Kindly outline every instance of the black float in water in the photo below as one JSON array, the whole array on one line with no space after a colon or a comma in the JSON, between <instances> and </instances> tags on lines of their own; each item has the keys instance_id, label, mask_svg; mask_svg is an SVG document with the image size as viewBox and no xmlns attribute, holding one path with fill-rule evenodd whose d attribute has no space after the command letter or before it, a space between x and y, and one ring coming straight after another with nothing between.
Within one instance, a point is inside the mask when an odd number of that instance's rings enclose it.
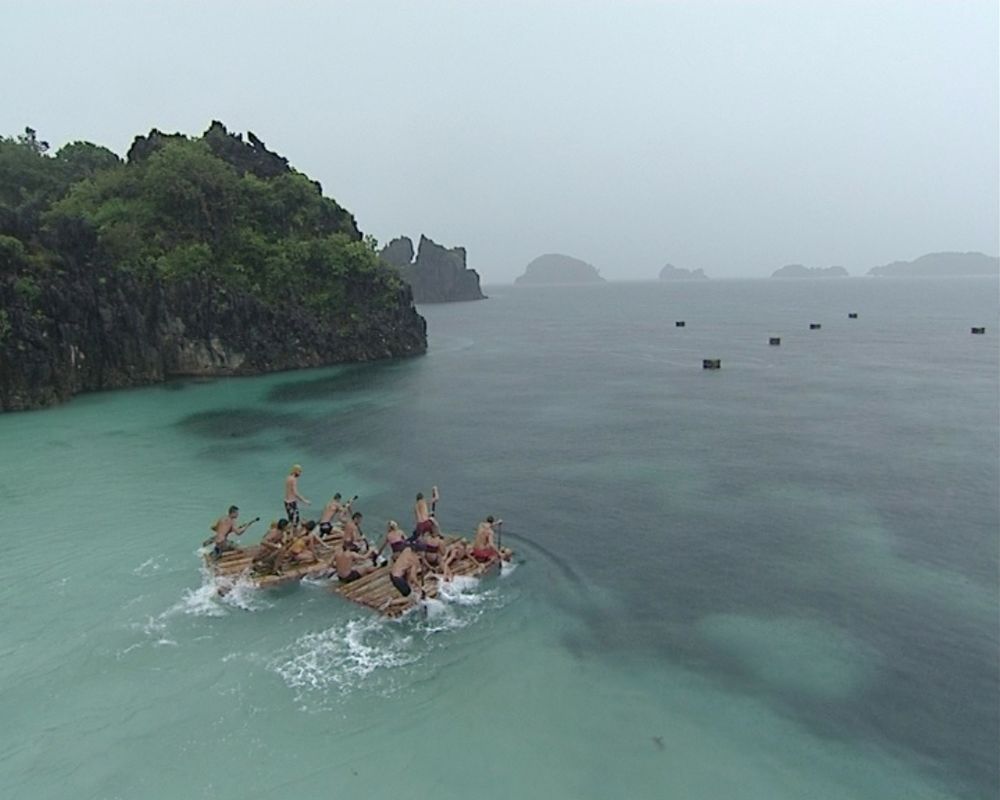
<instances>
[{"instance_id":1,"label":"black float in water","mask_svg":"<svg viewBox=\"0 0 1000 800\"><path fill-rule=\"evenodd\" d=\"M808 326L810 330L817 330L821 329L821 324L817 323L812 323Z\"/></svg>"},{"instance_id":2,"label":"black float in water","mask_svg":"<svg viewBox=\"0 0 1000 800\"><path fill-rule=\"evenodd\" d=\"M721 369L721 359L703 359L703 369Z\"/></svg>"},{"instance_id":3,"label":"black float in water","mask_svg":"<svg viewBox=\"0 0 1000 800\"><path fill-rule=\"evenodd\" d=\"M848 318L851 319L858 319L858 313L856 312L849 312L848 314Z\"/></svg>"},{"instance_id":4,"label":"black float in water","mask_svg":"<svg viewBox=\"0 0 1000 800\"><path fill-rule=\"evenodd\" d=\"M983 335L986 331L985 327L971 327L971 333L974 334Z\"/></svg>"},{"instance_id":5,"label":"black float in water","mask_svg":"<svg viewBox=\"0 0 1000 800\"><path fill-rule=\"evenodd\" d=\"M675 323L675 327L682 328L686 325L685 321L680 320L682 321L676 321Z\"/></svg>"},{"instance_id":6,"label":"black float in water","mask_svg":"<svg viewBox=\"0 0 1000 800\"><path fill-rule=\"evenodd\" d=\"M780 337L769 337L769 345L778 346L782 343Z\"/></svg>"}]
</instances>

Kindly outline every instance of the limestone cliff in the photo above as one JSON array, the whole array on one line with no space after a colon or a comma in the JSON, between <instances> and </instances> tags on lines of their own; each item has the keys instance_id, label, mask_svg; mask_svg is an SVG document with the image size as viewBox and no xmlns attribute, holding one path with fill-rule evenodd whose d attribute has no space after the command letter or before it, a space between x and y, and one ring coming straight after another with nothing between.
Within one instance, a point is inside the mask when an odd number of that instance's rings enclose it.
<instances>
[{"instance_id":1,"label":"limestone cliff","mask_svg":"<svg viewBox=\"0 0 1000 800\"><path fill-rule=\"evenodd\" d=\"M421 234L415 260L412 241L407 237L400 237L391 241L380 253L382 260L399 269L401 275L412 288L414 301L418 303L430 303L479 300L485 298L480 287L479 273L466 267L466 251L464 247L445 248Z\"/></svg>"}]
</instances>

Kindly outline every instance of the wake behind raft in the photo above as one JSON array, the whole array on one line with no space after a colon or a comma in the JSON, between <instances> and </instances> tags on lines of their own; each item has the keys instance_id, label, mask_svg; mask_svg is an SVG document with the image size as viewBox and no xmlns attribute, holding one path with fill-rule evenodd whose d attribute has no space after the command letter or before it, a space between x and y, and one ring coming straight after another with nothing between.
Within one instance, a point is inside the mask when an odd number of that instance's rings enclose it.
<instances>
[{"instance_id":1,"label":"wake behind raft","mask_svg":"<svg viewBox=\"0 0 1000 800\"><path fill-rule=\"evenodd\" d=\"M319 537L323 543L331 548L331 553L312 563L289 565L279 573L257 573L254 568L254 560L260 551L260 545L227 551L217 558L207 549L203 555L206 567L216 580L220 594L226 594L238 580L256 587L266 589L298 582L307 577L323 578L333 574L332 551L342 540L342 529L335 528L329 533ZM373 610L385 617L397 618L426 598L433 599L438 596L443 577L436 574L426 574L423 579L423 599L419 590L415 590L409 597L402 597L390 580L390 565L386 564L349 583L334 581L331 591L353 602ZM476 577L499 572L502 561L509 561L513 553L504 547L502 557L480 563L469 554L452 564L451 571L455 576ZM464 542L467 552L471 551L471 542L461 537L448 535L445 539L449 546L457 542Z\"/></svg>"}]
</instances>

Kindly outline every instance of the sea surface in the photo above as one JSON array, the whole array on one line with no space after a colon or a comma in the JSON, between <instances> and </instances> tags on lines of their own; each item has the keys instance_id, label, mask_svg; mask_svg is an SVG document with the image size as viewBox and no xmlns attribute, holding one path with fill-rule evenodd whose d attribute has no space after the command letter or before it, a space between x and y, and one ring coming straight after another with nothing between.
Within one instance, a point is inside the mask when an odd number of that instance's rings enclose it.
<instances>
[{"instance_id":1,"label":"sea surface","mask_svg":"<svg viewBox=\"0 0 1000 800\"><path fill-rule=\"evenodd\" d=\"M486 302L420 307L430 326L430 353L412 360L85 395L50 411L0 415L0 797L7 798L613 798L996 798L1000 712L998 684L998 449L1000 417L997 280L745 280L552 288L492 287ZM200 568L199 545L229 503L262 520L245 537L254 541L281 511L283 478L294 461L304 466L300 487L316 509L335 491L358 495L368 535L380 533L390 517L409 524L414 493L440 486L439 518L446 530L468 534L487 513L503 517L502 541L517 550L516 563L497 578L464 582L422 612L390 623L331 594L322 580L268 593L241 587L221 600ZM721 358L720 371L702 370L702 358Z\"/></svg>"}]
</instances>

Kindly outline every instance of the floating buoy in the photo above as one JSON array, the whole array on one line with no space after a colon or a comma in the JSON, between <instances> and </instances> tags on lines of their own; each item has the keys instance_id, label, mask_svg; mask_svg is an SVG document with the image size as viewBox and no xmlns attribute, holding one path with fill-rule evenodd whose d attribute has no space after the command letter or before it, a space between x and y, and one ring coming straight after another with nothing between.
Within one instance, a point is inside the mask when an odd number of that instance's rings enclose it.
<instances>
[{"instance_id":1,"label":"floating buoy","mask_svg":"<svg viewBox=\"0 0 1000 800\"><path fill-rule=\"evenodd\" d=\"M769 337L769 345L778 346L782 343L780 337Z\"/></svg>"},{"instance_id":2,"label":"floating buoy","mask_svg":"<svg viewBox=\"0 0 1000 800\"><path fill-rule=\"evenodd\" d=\"M858 317L858 313L856 312L849 312L848 314L848 318L851 319L857 319Z\"/></svg>"},{"instance_id":3,"label":"floating buoy","mask_svg":"<svg viewBox=\"0 0 1000 800\"><path fill-rule=\"evenodd\" d=\"M703 359L703 369L721 369L721 359Z\"/></svg>"},{"instance_id":4,"label":"floating buoy","mask_svg":"<svg viewBox=\"0 0 1000 800\"><path fill-rule=\"evenodd\" d=\"M686 325L685 321L676 321L675 323L675 327L682 328Z\"/></svg>"},{"instance_id":5,"label":"floating buoy","mask_svg":"<svg viewBox=\"0 0 1000 800\"><path fill-rule=\"evenodd\" d=\"M985 327L971 327L971 334L983 335L986 331Z\"/></svg>"},{"instance_id":6,"label":"floating buoy","mask_svg":"<svg viewBox=\"0 0 1000 800\"><path fill-rule=\"evenodd\" d=\"M817 330L821 329L821 324L817 323L812 323L808 326L810 330Z\"/></svg>"}]
</instances>

